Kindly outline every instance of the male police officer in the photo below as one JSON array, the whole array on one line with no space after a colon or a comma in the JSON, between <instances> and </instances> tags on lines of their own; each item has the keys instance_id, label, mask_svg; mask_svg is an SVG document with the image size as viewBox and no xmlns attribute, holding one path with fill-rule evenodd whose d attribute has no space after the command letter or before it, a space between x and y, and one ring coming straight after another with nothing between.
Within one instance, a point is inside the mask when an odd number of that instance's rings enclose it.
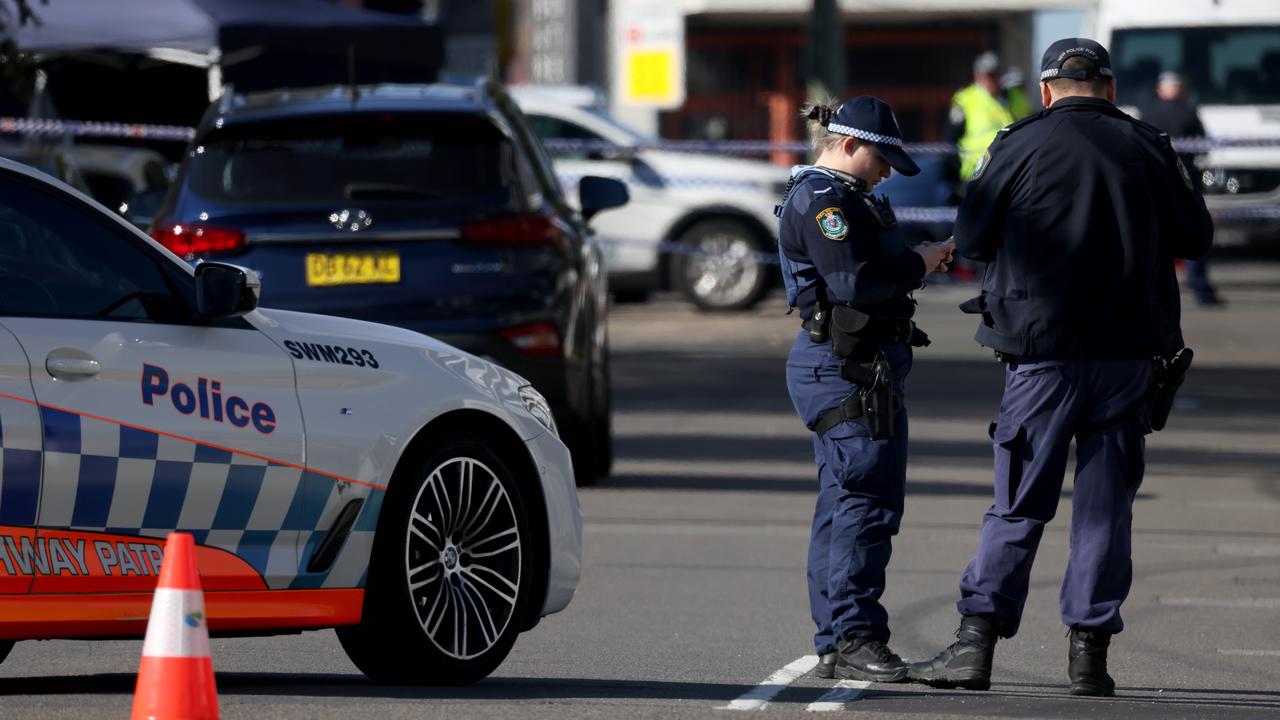
<instances>
[{"instance_id":1,"label":"male police officer","mask_svg":"<svg viewBox=\"0 0 1280 720\"><path fill-rule=\"evenodd\" d=\"M780 257L790 306L799 308L803 324L787 362L789 392L801 420L812 432L821 490L815 507L808 565L809 590L820 676L889 682L905 680L906 664L889 649L888 615L880 603L891 546L903 513L907 433L906 410L902 407L903 385L912 361L911 346L928 343L911 321L915 304L909 295L930 271L947 269L952 245L934 242L909 251L889 205L865 192L890 174L891 167L908 176L920 171L903 149L897 122L886 103L871 97L855 97L838 106L822 104L807 109L814 149L820 152L815 165L796 167L784 202L776 211L780 219Z\"/></svg>"},{"instance_id":2,"label":"male police officer","mask_svg":"<svg viewBox=\"0 0 1280 720\"><path fill-rule=\"evenodd\" d=\"M1211 244L1212 226L1203 201L1163 132L1126 115L1113 105L1116 91L1107 50L1090 39L1070 38L1053 43L1042 57L1041 87L1045 110L1002 130L977 167L955 225L956 248L963 257L989 262L981 295L961 307L982 317L976 338L1006 363L1005 388L998 419L991 427L995 456L995 502L985 515L976 556L961 579L959 640L930 661L911 665L909 677L936 686L988 689L996 639L1016 634L1027 594L1030 570L1045 524L1055 515L1071 438L1077 443L1069 560L1060 594L1061 617L1070 630L1068 674L1073 695L1113 695L1115 686L1105 667L1110 637L1123 629L1119 609L1131 585L1131 505L1144 471L1144 436L1151 427L1143 397L1152 382L1153 356L1166 356L1182 348L1174 258L1199 258Z\"/></svg>"}]
</instances>

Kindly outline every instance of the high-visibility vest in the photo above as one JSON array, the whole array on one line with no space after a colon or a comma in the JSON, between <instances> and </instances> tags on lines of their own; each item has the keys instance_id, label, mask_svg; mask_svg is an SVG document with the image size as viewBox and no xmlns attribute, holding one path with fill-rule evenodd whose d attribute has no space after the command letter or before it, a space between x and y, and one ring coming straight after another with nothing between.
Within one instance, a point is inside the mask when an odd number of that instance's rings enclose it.
<instances>
[{"instance_id":1,"label":"high-visibility vest","mask_svg":"<svg viewBox=\"0 0 1280 720\"><path fill-rule=\"evenodd\" d=\"M1030 103L1024 91L1019 87L1013 87L1008 90L1006 94L1005 105L1008 109L1014 121L1021 119L1031 114L1032 110Z\"/></svg>"},{"instance_id":2,"label":"high-visibility vest","mask_svg":"<svg viewBox=\"0 0 1280 720\"><path fill-rule=\"evenodd\" d=\"M1015 118L1008 108L984 88L976 84L972 84L954 94L952 104L963 112L965 120L965 131L958 144L960 163L960 179L965 182L971 178L980 158L1001 129L1013 122Z\"/></svg>"}]
</instances>

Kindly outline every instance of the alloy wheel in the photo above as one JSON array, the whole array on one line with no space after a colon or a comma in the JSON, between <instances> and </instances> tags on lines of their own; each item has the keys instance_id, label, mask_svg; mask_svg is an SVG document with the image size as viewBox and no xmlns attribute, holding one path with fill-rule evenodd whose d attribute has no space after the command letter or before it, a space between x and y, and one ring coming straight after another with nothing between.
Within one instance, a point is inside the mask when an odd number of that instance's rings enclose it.
<instances>
[{"instance_id":1,"label":"alloy wheel","mask_svg":"<svg viewBox=\"0 0 1280 720\"><path fill-rule=\"evenodd\" d=\"M741 303L756 290L761 267L752 257L755 247L749 239L729 232L720 231L701 236L693 246L694 251L688 258L685 264L686 281L692 293L710 307L726 307Z\"/></svg>"},{"instance_id":2,"label":"alloy wheel","mask_svg":"<svg viewBox=\"0 0 1280 720\"><path fill-rule=\"evenodd\" d=\"M520 585L522 539L513 503L502 483L489 467L472 457L456 457L440 463L421 486L411 508L405 551L405 567L409 593L421 629L439 651L453 658L464 660L479 657L498 643L516 610Z\"/></svg>"}]
</instances>

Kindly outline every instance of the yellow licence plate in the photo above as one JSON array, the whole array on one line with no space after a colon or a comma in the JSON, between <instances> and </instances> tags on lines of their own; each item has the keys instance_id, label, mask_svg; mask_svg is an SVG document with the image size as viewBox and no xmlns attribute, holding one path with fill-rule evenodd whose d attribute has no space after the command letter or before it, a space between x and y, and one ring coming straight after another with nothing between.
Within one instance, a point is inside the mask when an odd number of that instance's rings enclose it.
<instances>
[{"instance_id":1,"label":"yellow licence plate","mask_svg":"<svg viewBox=\"0 0 1280 720\"><path fill-rule=\"evenodd\" d=\"M308 286L329 286L355 284L386 283L398 283L401 278L399 253L395 251L380 251L359 253L308 253L305 258L306 266L306 281Z\"/></svg>"}]
</instances>

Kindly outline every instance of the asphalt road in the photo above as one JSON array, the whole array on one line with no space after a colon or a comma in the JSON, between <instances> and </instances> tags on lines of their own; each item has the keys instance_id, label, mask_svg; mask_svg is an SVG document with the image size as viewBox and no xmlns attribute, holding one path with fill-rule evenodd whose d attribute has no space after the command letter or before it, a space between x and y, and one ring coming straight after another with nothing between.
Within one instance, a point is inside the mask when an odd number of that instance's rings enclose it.
<instances>
[{"instance_id":1,"label":"asphalt road","mask_svg":"<svg viewBox=\"0 0 1280 720\"><path fill-rule=\"evenodd\" d=\"M782 366L797 325L776 299L749 313L727 317L696 314L673 299L616 308L612 319L618 461L612 478L581 493L585 519L585 575L573 605L524 636L495 676L469 689L372 686L350 665L332 632L213 641L223 718L324 718L732 716L737 711L785 716L837 710L878 716L995 717L1253 718L1280 715L1280 336L1275 330L1280 269L1258 265L1218 268L1230 306L1222 310L1186 309L1184 328L1198 358L1169 429L1149 438L1148 473L1135 509L1134 589L1123 611L1129 628L1113 642L1111 657L1119 697L1099 701L1066 696L1066 642L1057 611L1057 592L1066 557L1071 485L1069 473L1057 519L1045 533L1021 634L998 645L993 689L982 693L813 679L803 564L815 484L809 439L789 406ZM909 659L928 657L953 639L958 574L974 552L978 522L990 499L990 449L986 434L1001 388L1001 368L971 341L973 322L954 309L973 289L935 285L919 293L921 322L935 343L920 353L908 386L912 422L908 505L884 596L894 627L893 648ZM141 641L20 643L0 668L0 718L127 717Z\"/></svg>"}]
</instances>

